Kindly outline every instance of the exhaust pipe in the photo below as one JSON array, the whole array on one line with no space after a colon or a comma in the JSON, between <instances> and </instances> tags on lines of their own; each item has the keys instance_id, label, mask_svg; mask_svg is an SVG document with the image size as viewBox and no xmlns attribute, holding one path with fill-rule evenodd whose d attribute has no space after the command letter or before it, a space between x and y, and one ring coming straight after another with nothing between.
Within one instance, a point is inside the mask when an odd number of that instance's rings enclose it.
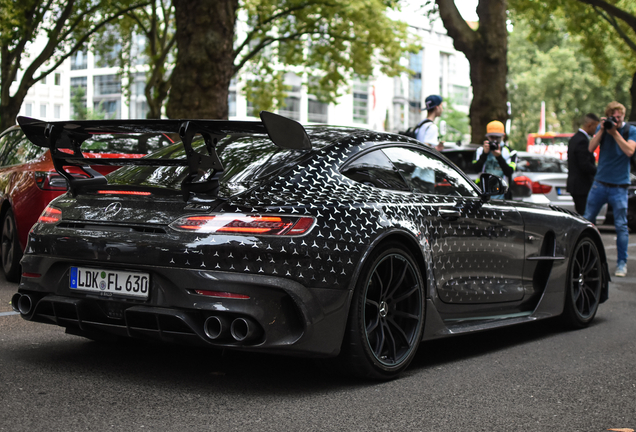
<instances>
[{"instance_id":1,"label":"exhaust pipe","mask_svg":"<svg viewBox=\"0 0 636 432\"><path fill-rule=\"evenodd\" d=\"M18 293L17 293L13 295L11 301L12 310L19 313L20 311L18 306L20 298L21 298L22 294Z\"/></svg>"},{"instance_id":2,"label":"exhaust pipe","mask_svg":"<svg viewBox=\"0 0 636 432\"><path fill-rule=\"evenodd\" d=\"M204 332L210 339L214 340L224 338L228 336L230 332L231 323L226 317L218 316L209 316L204 323Z\"/></svg>"},{"instance_id":3,"label":"exhaust pipe","mask_svg":"<svg viewBox=\"0 0 636 432\"><path fill-rule=\"evenodd\" d=\"M236 341L241 342L247 342L251 340L255 339L260 336L261 330L259 326L252 320L248 318L236 318L231 325L230 331L232 336Z\"/></svg>"},{"instance_id":4,"label":"exhaust pipe","mask_svg":"<svg viewBox=\"0 0 636 432\"><path fill-rule=\"evenodd\" d=\"M21 315L28 315L32 312L33 302L31 298L28 294L23 294L25 295L21 295L18 301L18 311L19 311Z\"/></svg>"}]
</instances>

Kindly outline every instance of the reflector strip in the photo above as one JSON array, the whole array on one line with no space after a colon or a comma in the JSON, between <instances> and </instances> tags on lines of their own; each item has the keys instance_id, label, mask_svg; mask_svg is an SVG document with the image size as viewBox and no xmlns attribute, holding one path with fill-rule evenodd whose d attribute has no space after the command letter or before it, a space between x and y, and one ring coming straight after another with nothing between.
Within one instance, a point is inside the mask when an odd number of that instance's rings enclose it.
<instances>
[{"instance_id":1,"label":"reflector strip","mask_svg":"<svg viewBox=\"0 0 636 432\"><path fill-rule=\"evenodd\" d=\"M38 278L41 277L41 274L33 273L22 273L22 277L34 278Z\"/></svg>"},{"instance_id":2,"label":"reflector strip","mask_svg":"<svg viewBox=\"0 0 636 432\"><path fill-rule=\"evenodd\" d=\"M222 292L205 290L195 290L196 293L202 295L213 297L221 298L242 299L249 299L250 297L246 295L239 294L226 292Z\"/></svg>"}]
</instances>

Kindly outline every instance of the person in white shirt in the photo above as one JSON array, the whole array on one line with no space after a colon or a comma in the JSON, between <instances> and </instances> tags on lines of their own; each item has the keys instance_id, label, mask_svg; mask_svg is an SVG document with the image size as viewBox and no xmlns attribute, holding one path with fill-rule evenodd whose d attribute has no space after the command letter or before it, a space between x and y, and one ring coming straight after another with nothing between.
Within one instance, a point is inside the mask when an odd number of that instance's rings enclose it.
<instances>
[{"instance_id":1,"label":"person in white shirt","mask_svg":"<svg viewBox=\"0 0 636 432\"><path fill-rule=\"evenodd\" d=\"M439 134L438 127L434 122L437 117L440 117L443 111L442 97L437 95L430 95L425 100L425 108L427 111L427 117L420 125L416 133L416 139L440 151L444 148L444 142L439 140Z\"/></svg>"}]
</instances>

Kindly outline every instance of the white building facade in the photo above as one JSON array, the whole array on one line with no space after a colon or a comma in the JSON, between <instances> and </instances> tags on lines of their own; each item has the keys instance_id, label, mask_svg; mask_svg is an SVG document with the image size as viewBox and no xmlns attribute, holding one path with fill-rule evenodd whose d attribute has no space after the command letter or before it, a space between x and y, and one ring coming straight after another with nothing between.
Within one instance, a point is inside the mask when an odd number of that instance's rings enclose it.
<instances>
[{"instance_id":1,"label":"white building facade","mask_svg":"<svg viewBox=\"0 0 636 432\"><path fill-rule=\"evenodd\" d=\"M430 26L426 20L426 25L410 25L410 29L422 46L422 50L406 59L404 65L412 70L413 74L403 74L398 77L388 77L380 74L367 80L354 80L350 85L349 91L334 104L324 104L308 93L303 77L290 73L286 74L285 81L291 88L286 99L286 105L279 113L305 124L327 124L359 127L393 132L403 130L418 123L426 113L421 111L425 97L431 94L439 94L457 110L467 113L472 97L468 62L464 55L453 48L452 40L441 26ZM46 120L72 119L71 97L79 88L83 89L87 108L101 112L107 118L145 118L148 109L143 91L145 83L145 65L138 64L130 94L124 95L122 80L117 67L107 67L99 57L90 52L81 51L65 62L63 66L30 89L19 114ZM244 120L254 120L251 108L242 91L243 80L233 80L230 87L229 104L229 119Z\"/></svg>"}]
</instances>

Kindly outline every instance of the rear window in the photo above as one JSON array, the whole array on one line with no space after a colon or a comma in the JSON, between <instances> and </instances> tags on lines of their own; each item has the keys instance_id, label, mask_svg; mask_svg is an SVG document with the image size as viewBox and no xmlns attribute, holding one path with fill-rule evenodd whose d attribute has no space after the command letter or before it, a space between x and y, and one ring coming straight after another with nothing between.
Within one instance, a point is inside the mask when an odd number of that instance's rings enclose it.
<instances>
[{"instance_id":1,"label":"rear window","mask_svg":"<svg viewBox=\"0 0 636 432\"><path fill-rule=\"evenodd\" d=\"M223 164L224 170L220 179L221 188L220 196L231 196L253 186L257 183L285 173L293 168L297 167L302 160L312 154L312 150L291 150L278 148L267 136L244 135L228 137L220 141L217 146L217 153ZM123 184L180 190L182 182L188 173L188 167L150 166L126 166L114 172L108 176L109 184ZM164 148L146 157L155 159L185 159L185 151L181 143ZM193 148L201 153L206 154L205 143L201 137L196 137L192 144ZM211 173L206 173L203 179L207 178Z\"/></svg>"},{"instance_id":2,"label":"rear window","mask_svg":"<svg viewBox=\"0 0 636 432\"><path fill-rule=\"evenodd\" d=\"M556 158L547 157L517 156L517 171L526 172L555 173L560 173L567 172L567 169L562 161Z\"/></svg>"},{"instance_id":3,"label":"rear window","mask_svg":"<svg viewBox=\"0 0 636 432\"><path fill-rule=\"evenodd\" d=\"M93 135L82 144L82 152L112 153L127 154L147 154L165 147L175 142L165 135L152 133L146 134L97 134Z\"/></svg>"}]
</instances>

